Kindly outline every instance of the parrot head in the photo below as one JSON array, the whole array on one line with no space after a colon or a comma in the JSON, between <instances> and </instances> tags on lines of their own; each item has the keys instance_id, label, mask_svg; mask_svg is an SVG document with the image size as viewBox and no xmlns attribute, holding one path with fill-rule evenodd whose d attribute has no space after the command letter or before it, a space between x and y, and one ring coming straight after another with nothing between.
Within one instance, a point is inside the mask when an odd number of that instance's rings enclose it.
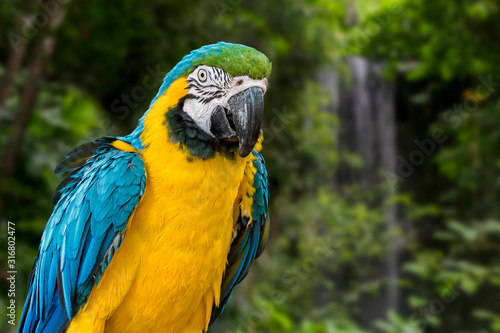
<instances>
[{"instance_id":1,"label":"parrot head","mask_svg":"<svg viewBox=\"0 0 500 333\"><path fill-rule=\"evenodd\" d=\"M220 42L202 47L185 56L166 76L158 93L151 103L150 108L140 122L135 132L139 132L137 145L142 147L148 144L140 139L148 120L148 113L159 108L164 115L164 123L167 127L170 141L178 143L192 155L203 158L208 158L214 155L215 150L236 153L245 158L254 148L260 136L264 109L264 99L271 70L271 64L265 55L255 49L243 45ZM162 99L168 99L168 102L162 103Z\"/></svg>"}]
</instances>

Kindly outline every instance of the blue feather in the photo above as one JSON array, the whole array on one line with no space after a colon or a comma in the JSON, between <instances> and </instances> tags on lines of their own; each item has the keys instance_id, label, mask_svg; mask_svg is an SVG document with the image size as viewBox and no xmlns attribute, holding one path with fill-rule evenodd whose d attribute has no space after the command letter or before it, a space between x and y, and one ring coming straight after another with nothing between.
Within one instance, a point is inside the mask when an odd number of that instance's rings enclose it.
<instances>
[{"instance_id":1,"label":"blue feather","mask_svg":"<svg viewBox=\"0 0 500 333\"><path fill-rule=\"evenodd\" d=\"M108 143L113 141L108 138L93 143L92 149L85 148L84 152L95 155L81 158L82 163L71 176L71 180L63 189L42 237L37 260L33 267L33 277L21 321L19 332L63 332L72 317L85 302L93 287L109 264L116 249L121 243L121 237L113 244L114 239L125 229L128 219L138 202L145 186L146 181L143 161L138 154L117 150ZM59 291L62 287L63 305L59 299ZM72 157L79 152L76 149L70 153ZM73 165L69 162L65 165Z\"/></svg>"}]
</instances>

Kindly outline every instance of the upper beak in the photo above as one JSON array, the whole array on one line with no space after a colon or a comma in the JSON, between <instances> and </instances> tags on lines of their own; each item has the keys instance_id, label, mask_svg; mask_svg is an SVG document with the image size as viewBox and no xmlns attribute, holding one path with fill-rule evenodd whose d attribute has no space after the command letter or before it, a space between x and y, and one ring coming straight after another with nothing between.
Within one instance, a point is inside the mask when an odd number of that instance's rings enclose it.
<instances>
[{"instance_id":1,"label":"upper beak","mask_svg":"<svg viewBox=\"0 0 500 333\"><path fill-rule=\"evenodd\" d=\"M216 107L211 116L211 132L219 138L232 140L238 138L239 142L239 156L246 157L253 149L258 140L263 119L264 103L264 91L258 87L251 87L236 94L230 98L228 102L229 110L225 110L220 106Z\"/></svg>"}]
</instances>

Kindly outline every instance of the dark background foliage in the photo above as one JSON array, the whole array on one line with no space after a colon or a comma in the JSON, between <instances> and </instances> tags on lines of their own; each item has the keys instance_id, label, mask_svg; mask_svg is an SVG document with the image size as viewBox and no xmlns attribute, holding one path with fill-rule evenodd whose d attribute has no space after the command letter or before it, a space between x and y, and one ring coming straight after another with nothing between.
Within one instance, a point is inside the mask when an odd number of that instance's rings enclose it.
<instances>
[{"instance_id":1,"label":"dark background foliage","mask_svg":"<svg viewBox=\"0 0 500 333\"><path fill-rule=\"evenodd\" d=\"M8 305L7 220L16 223L16 291L17 319L22 310L30 267L36 255L39 240L52 208L50 198L61 177L51 174L54 167L73 146L106 135L125 135L133 129L160 85L162 77L190 50L222 40L250 45L264 52L274 64L266 104L264 153L270 177L272 230L268 248L234 295L213 331L234 332L471 332L500 332L499 200L500 196L500 120L499 3L493 0L437 1L298 0L256 1L229 0L199 1L136 1L1 0L0 7L0 141L2 160L0 179L0 277L0 309ZM0 331L15 331L2 314Z\"/></svg>"}]
</instances>

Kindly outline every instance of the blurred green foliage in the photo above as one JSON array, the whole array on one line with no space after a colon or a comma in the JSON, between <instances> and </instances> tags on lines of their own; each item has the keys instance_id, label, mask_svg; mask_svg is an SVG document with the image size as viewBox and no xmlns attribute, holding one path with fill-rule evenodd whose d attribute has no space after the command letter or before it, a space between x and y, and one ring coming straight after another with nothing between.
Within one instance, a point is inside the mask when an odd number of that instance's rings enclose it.
<instances>
[{"instance_id":1,"label":"blurred green foliage","mask_svg":"<svg viewBox=\"0 0 500 333\"><path fill-rule=\"evenodd\" d=\"M52 208L49 198L60 179L52 174L53 168L73 146L103 135L121 135L130 132L156 92L143 83L151 76L159 87L159 74L164 75L184 54L202 45L222 40L252 45L267 54L274 65L266 103L264 154L270 176L272 230L268 249L236 291L213 331L236 332L312 332L369 333L457 332L470 333L500 331L500 305L496 297L500 291L500 226L498 202L500 198L500 130L500 83L499 40L499 3L493 0L440 1L294 0L263 1L219 0L202 2L90 0L84 3L72 1L63 6L65 14L56 29L39 28L37 34L28 40L27 58L17 73L4 109L0 109L0 142L3 147L12 133L34 46L45 32L54 48L45 58L36 101L23 141L13 177L2 181L7 194L0 216L16 223L19 316L30 267L35 257L39 239ZM340 119L330 110L331 96L316 76L325 64L333 65L347 82L350 74L342 59L354 55L387 61L386 77L397 82L397 103L398 153L414 150L413 140L425 138L436 128L443 130L447 138L414 174L399 185L399 191L387 196L385 180L368 192L355 183L339 184L335 181L341 164L358 170L364 161L353 151L338 150ZM382 299L388 282L382 268L395 237L399 240L401 277L397 284L402 303L382 317L370 316L367 300ZM15 30L21 15L45 11L37 1L34 6L14 1L0 2L0 60L0 78L4 77L12 49L6 36ZM398 206L397 227L384 230L387 207ZM7 284L0 285L0 308L5 308ZM133 98L136 87L143 87L146 94ZM483 83L479 78L494 82L489 86L475 89ZM0 327L9 330L5 316L1 316ZM128 111L123 113L114 108L116 101ZM2 274L6 252L0 251ZM463 105L473 105L468 112Z\"/></svg>"}]
</instances>

